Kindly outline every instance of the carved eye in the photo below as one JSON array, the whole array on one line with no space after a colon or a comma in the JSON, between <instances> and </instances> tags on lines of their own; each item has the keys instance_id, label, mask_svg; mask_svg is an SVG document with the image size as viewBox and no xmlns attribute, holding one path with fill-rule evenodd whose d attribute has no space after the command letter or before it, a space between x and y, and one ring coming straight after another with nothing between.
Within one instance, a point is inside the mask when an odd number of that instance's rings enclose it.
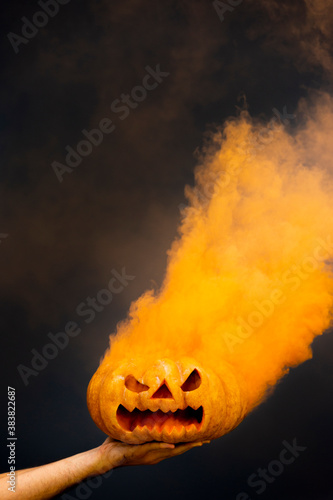
<instances>
[{"instance_id":1,"label":"carved eye","mask_svg":"<svg viewBox=\"0 0 333 500\"><path fill-rule=\"evenodd\" d=\"M201 385L201 378L199 372L195 369L194 369L184 383L182 384L181 389L186 392L195 390L196 389Z\"/></svg>"},{"instance_id":2,"label":"carved eye","mask_svg":"<svg viewBox=\"0 0 333 500\"><path fill-rule=\"evenodd\" d=\"M139 393L145 391L146 391L150 388L148 386L143 384L136 380L136 378L132 375L128 375L125 380L125 384L126 388L133 392Z\"/></svg>"}]
</instances>

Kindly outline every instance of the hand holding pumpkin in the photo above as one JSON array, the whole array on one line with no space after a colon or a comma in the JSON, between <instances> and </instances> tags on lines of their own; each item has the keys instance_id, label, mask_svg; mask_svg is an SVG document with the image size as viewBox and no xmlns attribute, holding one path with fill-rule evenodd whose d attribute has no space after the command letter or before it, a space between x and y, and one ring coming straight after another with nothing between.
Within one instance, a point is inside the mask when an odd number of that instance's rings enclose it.
<instances>
[{"instance_id":1,"label":"hand holding pumpkin","mask_svg":"<svg viewBox=\"0 0 333 500\"><path fill-rule=\"evenodd\" d=\"M104 473L116 467L131 465L141 465L155 464L166 458L182 454L195 446L201 446L203 442L184 443L176 445L168 443L153 442L137 445L126 444L108 437L102 445L93 449L43 466L17 471L16 475L19 479L16 486L16 491L21 499L30 500L43 500L47 498L51 498L88 477ZM12 492L8 490L7 479L8 475L5 473L0 475L0 494L2 500L12 500Z\"/></svg>"},{"instance_id":2,"label":"hand holding pumpkin","mask_svg":"<svg viewBox=\"0 0 333 500\"><path fill-rule=\"evenodd\" d=\"M204 442L198 442L184 443L176 445L168 443L154 442L147 443L140 445L133 445L114 440L109 436L99 448L100 462L99 469L99 473L104 472L112 468L131 465L142 465L155 464L167 458L179 455L189 450L194 447L201 446Z\"/></svg>"}]
</instances>

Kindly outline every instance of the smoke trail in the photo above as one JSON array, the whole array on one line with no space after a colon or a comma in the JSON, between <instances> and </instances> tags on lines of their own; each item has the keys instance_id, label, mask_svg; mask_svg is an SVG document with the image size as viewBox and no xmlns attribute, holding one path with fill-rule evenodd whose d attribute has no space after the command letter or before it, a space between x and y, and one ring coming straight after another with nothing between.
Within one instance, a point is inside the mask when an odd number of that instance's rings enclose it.
<instances>
[{"instance_id":1,"label":"smoke trail","mask_svg":"<svg viewBox=\"0 0 333 500\"><path fill-rule=\"evenodd\" d=\"M171 246L165 279L159 293L148 291L132 304L128 319L118 325L117 336L110 336L110 346L99 369L100 373L109 372L127 359L143 358L148 361L167 357L176 360L188 355L213 370L222 378L225 366L229 366L237 376L248 412L255 407L288 370L311 357L311 341L329 327L332 318L333 290L332 260L333 256L332 158L333 99L322 92L299 104L298 115L302 122L296 131L288 131L278 124L271 129L242 112L237 119L230 119L211 139L205 148L196 171L196 187L186 189L189 205L184 211L178 239Z\"/></svg>"},{"instance_id":2,"label":"smoke trail","mask_svg":"<svg viewBox=\"0 0 333 500\"><path fill-rule=\"evenodd\" d=\"M333 75L333 66L331 36L333 25L333 6L331 0L299 0L292 2L273 0L250 1L256 14L257 21L246 30L250 39L254 39L265 35L263 43L269 50L283 54L286 60L294 64L300 71L319 70L321 74L331 80ZM265 11L265 22L261 22L263 13Z\"/></svg>"}]
</instances>

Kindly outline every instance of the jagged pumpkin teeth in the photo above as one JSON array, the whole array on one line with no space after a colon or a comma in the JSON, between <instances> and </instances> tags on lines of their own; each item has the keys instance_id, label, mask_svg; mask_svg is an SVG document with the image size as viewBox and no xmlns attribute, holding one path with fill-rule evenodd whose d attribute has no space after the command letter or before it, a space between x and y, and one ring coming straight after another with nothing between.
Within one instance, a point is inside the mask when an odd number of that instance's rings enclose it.
<instances>
[{"instance_id":1,"label":"jagged pumpkin teeth","mask_svg":"<svg viewBox=\"0 0 333 500\"><path fill-rule=\"evenodd\" d=\"M133 431L137 428L141 431L145 426L150 430L157 429L160 431L164 429L170 430L175 427L179 429L186 428L188 429L194 426L194 427L199 429L202 421L203 413L202 406L197 411L189 407L184 410L178 410L174 413L170 411L165 413L160 410L153 412L149 410L141 411L136 409L130 413L123 405L120 405L117 411L117 418L120 426L125 430Z\"/></svg>"}]
</instances>

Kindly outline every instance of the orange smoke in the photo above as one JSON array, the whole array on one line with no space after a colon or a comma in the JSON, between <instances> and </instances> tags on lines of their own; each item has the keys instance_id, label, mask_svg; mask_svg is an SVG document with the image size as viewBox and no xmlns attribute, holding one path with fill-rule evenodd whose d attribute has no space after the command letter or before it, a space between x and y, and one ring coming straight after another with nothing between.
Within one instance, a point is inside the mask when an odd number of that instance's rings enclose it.
<instances>
[{"instance_id":1,"label":"orange smoke","mask_svg":"<svg viewBox=\"0 0 333 500\"><path fill-rule=\"evenodd\" d=\"M212 137L201 158L195 174L197 186L185 190L190 205L184 209L179 238L172 244L165 279L159 292L148 291L132 304L128 319L118 325L117 335L110 338L110 349L105 353L104 364L114 368L129 359L141 358L155 360L164 358L179 359L189 356L218 373L225 362L235 370L247 400L248 411L260 403L268 392L289 369L311 357L311 341L329 327L332 317L333 293L332 259L333 255L333 142L331 138L333 127L333 100L323 93L310 104L300 103L298 114L302 123L297 131L288 132L277 122L269 126L252 120L246 111L239 118L230 120Z\"/></svg>"}]
</instances>

